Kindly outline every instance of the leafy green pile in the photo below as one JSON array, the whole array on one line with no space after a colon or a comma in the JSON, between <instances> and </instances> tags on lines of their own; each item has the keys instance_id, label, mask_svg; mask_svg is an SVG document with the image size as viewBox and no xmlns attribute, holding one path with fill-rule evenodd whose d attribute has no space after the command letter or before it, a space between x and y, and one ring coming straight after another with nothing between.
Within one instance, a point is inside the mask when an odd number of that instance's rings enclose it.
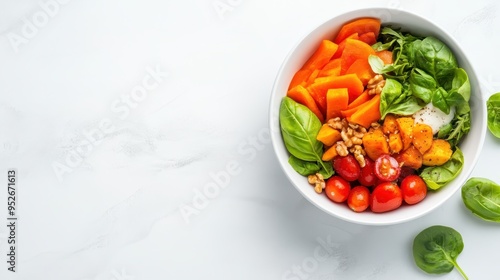
<instances>
[{"instance_id":1,"label":"leafy green pile","mask_svg":"<svg viewBox=\"0 0 500 280\"><path fill-rule=\"evenodd\" d=\"M418 37L408 33L397 31L389 27L384 27L381 32L377 43L372 46L376 51L389 50L393 52L394 64L384 65L383 61L377 56L369 56L369 62L374 72L384 75L386 82L381 94L381 104L380 108L382 119L389 113L404 115L411 115L430 103L435 107L447 114L455 110L455 116L451 123L441 129L438 135L439 138L449 141L452 146L456 146L460 141L470 130L470 109L469 102L471 91L468 76L465 70L458 67L457 61L453 53L443 42L433 37Z\"/></svg>"}]
</instances>

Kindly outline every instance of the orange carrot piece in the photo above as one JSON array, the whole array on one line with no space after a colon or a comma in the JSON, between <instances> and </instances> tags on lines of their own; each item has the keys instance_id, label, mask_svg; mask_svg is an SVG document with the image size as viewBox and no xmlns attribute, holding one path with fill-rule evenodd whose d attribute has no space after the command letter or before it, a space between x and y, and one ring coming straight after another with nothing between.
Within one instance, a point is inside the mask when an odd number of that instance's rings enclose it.
<instances>
[{"instance_id":1,"label":"orange carrot piece","mask_svg":"<svg viewBox=\"0 0 500 280\"><path fill-rule=\"evenodd\" d=\"M374 32L369 32L359 35L359 40L364 42L371 46L372 45L376 43L377 37L376 37Z\"/></svg>"},{"instance_id":2,"label":"orange carrot piece","mask_svg":"<svg viewBox=\"0 0 500 280\"><path fill-rule=\"evenodd\" d=\"M346 74L356 74L363 84L365 86L367 85L369 80L373 78L375 75L368 61L368 59L360 58L362 59L358 59L347 69Z\"/></svg>"},{"instance_id":3,"label":"orange carrot piece","mask_svg":"<svg viewBox=\"0 0 500 280\"><path fill-rule=\"evenodd\" d=\"M322 68L318 75L318 77L323 77L335 75L338 76L340 73L340 62L341 62L340 58L336 58L331 60Z\"/></svg>"},{"instance_id":4,"label":"orange carrot piece","mask_svg":"<svg viewBox=\"0 0 500 280\"><path fill-rule=\"evenodd\" d=\"M299 85L287 91L287 96L294 100L295 101L309 108L318 118L323 124L324 120L324 116L323 115L317 106L316 102L315 101L311 96L307 89L302 86L303 85Z\"/></svg>"},{"instance_id":5,"label":"orange carrot piece","mask_svg":"<svg viewBox=\"0 0 500 280\"><path fill-rule=\"evenodd\" d=\"M385 64L393 64L393 55L391 51L387 50L383 50L375 53L384 63Z\"/></svg>"},{"instance_id":6,"label":"orange carrot piece","mask_svg":"<svg viewBox=\"0 0 500 280\"><path fill-rule=\"evenodd\" d=\"M333 59L340 58L342 54L344 49L345 49L346 40L343 40L342 42L338 44L338 48L336 52L332 58ZM351 39L358 40L359 38L358 33L353 33L355 34L352 34L348 37L345 39Z\"/></svg>"},{"instance_id":7,"label":"orange carrot piece","mask_svg":"<svg viewBox=\"0 0 500 280\"><path fill-rule=\"evenodd\" d=\"M291 81L288 89L290 89L295 87L298 85L305 85L307 80L313 71L309 69L301 69L296 72Z\"/></svg>"},{"instance_id":8,"label":"orange carrot piece","mask_svg":"<svg viewBox=\"0 0 500 280\"><path fill-rule=\"evenodd\" d=\"M308 86L313 83L318 76L318 75L320 71L319 69L314 69L316 70L313 70L311 74L306 81L305 86Z\"/></svg>"},{"instance_id":9,"label":"orange carrot piece","mask_svg":"<svg viewBox=\"0 0 500 280\"><path fill-rule=\"evenodd\" d=\"M348 105L349 96L347 88L336 88L327 90L327 101L326 120L337 117L341 117L341 111L346 109Z\"/></svg>"},{"instance_id":10,"label":"orange carrot piece","mask_svg":"<svg viewBox=\"0 0 500 280\"><path fill-rule=\"evenodd\" d=\"M381 118L380 109L380 95L375 95L371 100L367 102L360 106L359 110L358 110L353 114L349 117L347 119L349 122L358 124L368 129L372 123L377 121Z\"/></svg>"},{"instance_id":11,"label":"orange carrot piece","mask_svg":"<svg viewBox=\"0 0 500 280\"><path fill-rule=\"evenodd\" d=\"M370 32L374 33L375 37L378 37L380 29L381 23L380 19L376 18L359 18L343 25L334 41L337 44L341 42L350 35L354 33L362 34Z\"/></svg>"},{"instance_id":12,"label":"orange carrot piece","mask_svg":"<svg viewBox=\"0 0 500 280\"><path fill-rule=\"evenodd\" d=\"M315 52L307 61L303 66L302 69L320 69L328 63L332 57L336 52L338 48L338 45L329 40L323 40Z\"/></svg>"},{"instance_id":13,"label":"orange carrot piece","mask_svg":"<svg viewBox=\"0 0 500 280\"><path fill-rule=\"evenodd\" d=\"M323 161L327 161L331 160L337 156L338 156L338 153L336 149L337 144L334 144L334 145L330 147L323 153L322 158Z\"/></svg>"},{"instance_id":14,"label":"orange carrot piece","mask_svg":"<svg viewBox=\"0 0 500 280\"><path fill-rule=\"evenodd\" d=\"M370 100L373 96L373 95L368 94L368 90L366 90L348 105L347 109L351 109L356 107Z\"/></svg>"},{"instance_id":15,"label":"orange carrot piece","mask_svg":"<svg viewBox=\"0 0 500 280\"><path fill-rule=\"evenodd\" d=\"M347 39L344 50L341 57L341 75L346 73L348 69L355 61L359 59L363 59L367 60L370 54L374 56L375 52L371 46L359 40Z\"/></svg>"},{"instance_id":16,"label":"orange carrot piece","mask_svg":"<svg viewBox=\"0 0 500 280\"><path fill-rule=\"evenodd\" d=\"M364 88L363 84L355 74L347 74L349 75L335 76L317 78L314 83L310 85L307 89L318 105L318 106L322 112L326 112L326 94L328 89L335 88L347 88L349 95L349 102L351 102L359 96L363 92Z\"/></svg>"}]
</instances>

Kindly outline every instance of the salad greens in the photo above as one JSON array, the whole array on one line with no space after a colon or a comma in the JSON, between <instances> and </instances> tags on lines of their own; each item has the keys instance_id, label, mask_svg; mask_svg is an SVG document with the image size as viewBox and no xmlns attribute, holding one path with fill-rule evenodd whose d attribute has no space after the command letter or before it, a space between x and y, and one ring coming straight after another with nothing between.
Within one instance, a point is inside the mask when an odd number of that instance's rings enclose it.
<instances>
[{"instance_id":1,"label":"salad greens","mask_svg":"<svg viewBox=\"0 0 500 280\"><path fill-rule=\"evenodd\" d=\"M500 222L500 185L490 180L482 178L470 178L462 188L461 191L462 199L466 207L476 215L485 220L495 222Z\"/></svg>"},{"instance_id":2,"label":"salad greens","mask_svg":"<svg viewBox=\"0 0 500 280\"><path fill-rule=\"evenodd\" d=\"M414 238L413 247L413 255L415 262L419 268L428 273L436 274L449 273L455 266L464 279L468 279L464 272L457 263L456 260L458 256L462 251L464 247L463 239L459 232L449 227L437 225L423 230Z\"/></svg>"},{"instance_id":3,"label":"salad greens","mask_svg":"<svg viewBox=\"0 0 500 280\"><path fill-rule=\"evenodd\" d=\"M499 92L490 96L487 101L487 125L489 130L495 137L500 138L500 92Z\"/></svg>"},{"instance_id":4,"label":"salad greens","mask_svg":"<svg viewBox=\"0 0 500 280\"><path fill-rule=\"evenodd\" d=\"M424 168L420 174L420 175L425 182L428 188L434 190L438 190L449 182L456 178L463 168L464 158L463 154L459 148L457 147L455 151L452 155L450 159L444 164L440 166L433 166Z\"/></svg>"},{"instance_id":5,"label":"salad greens","mask_svg":"<svg viewBox=\"0 0 500 280\"><path fill-rule=\"evenodd\" d=\"M326 162L321 159L323 148L323 144L315 138L322 125L318 117L305 106L296 102L288 97L284 97L281 103L279 115L281 130L286 148L290 152L291 156L289 162L296 171L303 175L309 175L318 172L326 179L333 175L333 168L330 162Z\"/></svg>"},{"instance_id":6,"label":"salad greens","mask_svg":"<svg viewBox=\"0 0 500 280\"><path fill-rule=\"evenodd\" d=\"M441 41L433 37L419 37L387 27L383 27L380 33L379 42L372 46L376 51L389 50L393 51L394 63L386 66L379 57L373 55L369 57L369 62L374 72L383 75L386 79L386 85L381 94L381 103L380 110L383 119L388 113L411 115L430 103L448 115L452 108L456 107L455 116L451 123L438 137L450 141L453 146L457 145L463 136L470 131L470 112L469 101L471 93L470 84L467 74L464 69L458 67L457 61L451 50Z\"/></svg>"}]
</instances>

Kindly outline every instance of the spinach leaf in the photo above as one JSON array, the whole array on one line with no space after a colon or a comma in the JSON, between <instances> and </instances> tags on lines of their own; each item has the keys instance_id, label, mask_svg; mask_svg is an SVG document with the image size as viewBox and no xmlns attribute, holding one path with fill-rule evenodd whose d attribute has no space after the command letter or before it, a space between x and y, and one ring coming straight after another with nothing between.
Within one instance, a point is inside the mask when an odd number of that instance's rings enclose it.
<instances>
[{"instance_id":1,"label":"spinach leaf","mask_svg":"<svg viewBox=\"0 0 500 280\"><path fill-rule=\"evenodd\" d=\"M489 130L495 137L500 138L500 92L494 94L489 97L486 103L487 105L487 126Z\"/></svg>"},{"instance_id":2,"label":"spinach leaf","mask_svg":"<svg viewBox=\"0 0 500 280\"><path fill-rule=\"evenodd\" d=\"M292 155L291 154L288 161L295 171L302 175L307 176L319 172L321 168L320 165L315 162L302 160Z\"/></svg>"},{"instance_id":3,"label":"spinach leaf","mask_svg":"<svg viewBox=\"0 0 500 280\"><path fill-rule=\"evenodd\" d=\"M413 245L413 255L416 265L425 272L433 274L449 273L455 266L464 279L468 279L468 278L458 264L456 260L459 254L463 251L464 245L462 237L459 232L449 227L438 225L424 229L414 238Z\"/></svg>"},{"instance_id":4,"label":"spinach leaf","mask_svg":"<svg viewBox=\"0 0 500 280\"><path fill-rule=\"evenodd\" d=\"M487 221L500 222L500 186L494 182L490 180L482 178L470 178L462 188L461 191L462 199L466 207L474 214Z\"/></svg>"},{"instance_id":5,"label":"spinach leaf","mask_svg":"<svg viewBox=\"0 0 500 280\"><path fill-rule=\"evenodd\" d=\"M410 115L420 110L423 106L420 105L415 97L411 96L408 90L404 90L402 84L397 81L393 79L386 79L386 83L382 90L381 95L380 107L381 117L383 120L387 114L390 113L401 115Z\"/></svg>"},{"instance_id":6,"label":"spinach leaf","mask_svg":"<svg viewBox=\"0 0 500 280\"><path fill-rule=\"evenodd\" d=\"M411 72L409 78L410 88L413 95L414 96L422 100L423 102L428 103L430 102L433 95L433 93L437 86L436 82L433 77L428 74L424 71L415 67Z\"/></svg>"},{"instance_id":7,"label":"spinach leaf","mask_svg":"<svg viewBox=\"0 0 500 280\"><path fill-rule=\"evenodd\" d=\"M465 103L464 97L455 90L446 91L443 87L438 87L434 92L432 96L431 101L434 106L438 108L445 113L449 114L452 107L456 106L460 106Z\"/></svg>"},{"instance_id":8,"label":"spinach leaf","mask_svg":"<svg viewBox=\"0 0 500 280\"><path fill-rule=\"evenodd\" d=\"M440 129L437 136L438 138L447 140L452 147L456 147L464 136L467 135L470 130L471 121L470 120L470 112L460 115L456 114L453 120L448 124Z\"/></svg>"},{"instance_id":9,"label":"spinach leaf","mask_svg":"<svg viewBox=\"0 0 500 280\"><path fill-rule=\"evenodd\" d=\"M420 175L425 182L428 187L433 190L437 190L444 186L451 181L462 171L464 160L463 154L457 146L456 149L449 160L444 164L440 166L425 167L420 174Z\"/></svg>"},{"instance_id":10,"label":"spinach leaf","mask_svg":"<svg viewBox=\"0 0 500 280\"><path fill-rule=\"evenodd\" d=\"M333 175L333 168L328 163L321 160L323 145L316 137L321 127L321 123L317 116L313 113L305 106L288 97L284 97L280 105L280 110L279 115L281 131L285 145L289 153L298 159L317 163L321 167L319 172L323 174L325 179Z\"/></svg>"},{"instance_id":11,"label":"spinach leaf","mask_svg":"<svg viewBox=\"0 0 500 280\"><path fill-rule=\"evenodd\" d=\"M456 68L458 67L456 59L451 50L442 42L436 38L432 37L425 37L418 46L415 46L414 52L415 66L427 72L442 86L448 79L452 79Z\"/></svg>"}]
</instances>

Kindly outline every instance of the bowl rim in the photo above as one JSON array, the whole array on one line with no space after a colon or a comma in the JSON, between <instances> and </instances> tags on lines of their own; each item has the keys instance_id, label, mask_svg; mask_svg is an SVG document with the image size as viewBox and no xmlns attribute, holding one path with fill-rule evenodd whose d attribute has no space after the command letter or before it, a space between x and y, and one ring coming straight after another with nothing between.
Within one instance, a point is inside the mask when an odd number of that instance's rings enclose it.
<instances>
[{"instance_id":1,"label":"bowl rim","mask_svg":"<svg viewBox=\"0 0 500 280\"><path fill-rule=\"evenodd\" d=\"M282 98L278 99L275 97L285 69L287 67L292 55L296 52L298 47L312 34L323 28L333 22L341 18L348 18L348 20L352 20L363 17L373 17L378 12L400 13L407 14L415 18L416 20L425 22L436 29L440 36L445 38L445 41L453 43L451 47L458 59L457 51L460 53L461 67L465 64L471 73L468 72L469 78L473 75L477 85L471 97L479 100L478 104L482 110L481 114L477 115L481 123L479 139L475 142L476 148L473 157L469 159L470 167L466 170L462 170L460 174L453 180L458 184L462 185L469 178L477 163L483 147L486 135L486 119L487 117L486 106L484 102L484 94L477 76L477 71L460 45L452 35L442 27L430 20L413 12L401 9L375 7L373 8L365 8L355 9L336 14L321 23L316 25L311 28L294 43L281 63L273 84L270 98L268 115L272 146L281 169L285 174L287 178L301 195L318 208L332 216L348 222L365 225L374 225L374 226L399 224L411 221L424 216L430 213L441 206L453 196L462 186L457 186L431 206L410 216L396 215L395 218L388 220L383 219L369 220L358 220L344 216L334 212L318 203L313 197L306 195L296 181L293 180L289 174L290 170L295 171L291 167L285 168L287 161L283 162L278 150L281 149L279 141L282 141L279 123L279 111L274 110L279 107L275 102L281 102ZM383 18L379 17L383 24L391 24L391 21L384 22ZM462 182L457 182L458 178L462 178ZM376 214L377 215L383 215L391 212ZM276 137L276 129L280 137ZM328 29L334 29L337 27L331 27ZM402 26L404 30L404 24Z\"/></svg>"}]
</instances>

